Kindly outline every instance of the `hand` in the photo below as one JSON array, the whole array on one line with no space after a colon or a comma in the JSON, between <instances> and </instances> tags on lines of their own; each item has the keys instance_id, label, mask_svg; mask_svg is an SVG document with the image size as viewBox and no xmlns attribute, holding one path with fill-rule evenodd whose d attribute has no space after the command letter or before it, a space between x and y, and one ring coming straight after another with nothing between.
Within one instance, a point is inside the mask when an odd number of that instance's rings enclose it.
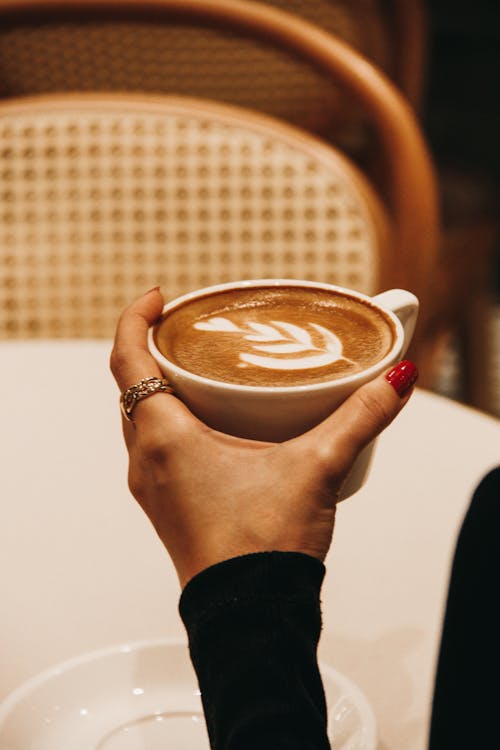
<instances>
[{"instance_id":1,"label":"hand","mask_svg":"<svg viewBox=\"0 0 500 750\"><path fill-rule=\"evenodd\" d=\"M213 430L197 419L179 399L170 394L160 393L139 402L134 410L134 422L123 420L123 431L129 455L129 485L132 493L148 516L173 560L182 586L204 568L238 555L271 550L301 552L324 560L332 539L338 493L358 453L392 421L409 399L417 370L408 362L406 372L396 371L393 388L383 375L360 388L322 423L300 437L278 444L239 439ZM111 368L121 392L143 378L162 375L147 349L147 329L162 312L163 298L155 288L133 303L120 317L111 358Z\"/></svg>"}]
</instances>

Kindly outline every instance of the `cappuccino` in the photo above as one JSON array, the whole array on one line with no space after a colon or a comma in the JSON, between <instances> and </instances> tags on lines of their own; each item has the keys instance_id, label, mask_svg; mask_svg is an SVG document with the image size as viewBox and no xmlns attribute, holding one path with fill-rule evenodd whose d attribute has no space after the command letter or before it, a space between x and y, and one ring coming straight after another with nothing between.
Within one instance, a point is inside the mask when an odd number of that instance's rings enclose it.
<instances>
[{"instance_id":1,"label":"cappuccino","mask_svg":"<svg viewBox=\"0 0 500 750\"><path fill-rule=\"evenodd\" d=\"M173 364L196 375L223 383L262 387L289 387L315 384L347 377L368 369L384 358L391 350L397 337L394 323L380 308L347 293L304 286L264 286L241 287L210 293L185 302L165 313L154 328L153 337L157 348Z\"/></svg>"}]
</instances>

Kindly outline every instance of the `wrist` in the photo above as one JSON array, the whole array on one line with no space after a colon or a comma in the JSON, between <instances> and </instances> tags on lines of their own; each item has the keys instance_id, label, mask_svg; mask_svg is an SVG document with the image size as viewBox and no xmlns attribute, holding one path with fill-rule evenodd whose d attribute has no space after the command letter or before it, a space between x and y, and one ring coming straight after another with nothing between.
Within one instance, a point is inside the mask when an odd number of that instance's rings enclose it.
<instances>
[{"instance_id":1,"label":"wrist","mask_svg":"<svg viewBox=\"0 0 500 750\"><path fill-rule=\"evenodd\" d=\"M318 597L325 574L325 566L320 560L307 554L293 551L271 551L250 553L236 556L209 566L192 577L186 584L181 595L179 606L182 619L191 617L190 601L196 600L195 614L229 602L236 603L268 593L273 597L282 596L286 598L306 596Z\"/></svg>"}]
</instances>

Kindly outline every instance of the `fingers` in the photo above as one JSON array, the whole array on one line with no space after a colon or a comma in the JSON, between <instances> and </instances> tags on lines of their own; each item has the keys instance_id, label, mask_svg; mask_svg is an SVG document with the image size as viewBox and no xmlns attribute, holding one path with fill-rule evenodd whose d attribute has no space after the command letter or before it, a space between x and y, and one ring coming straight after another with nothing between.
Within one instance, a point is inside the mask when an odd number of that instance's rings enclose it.
<instances>
[{"instance_id":1,"label":"fingers","mask_svg":"<svg viewBox=\"0 0 500 750\"><path fill-rule=\"evenodd\" d=\"M348 471L360 450L381 433L394 419L408 402L418 375L418 370L412 362L404 360L387 373L366 384L353 393L331 416L308 434L320 449L332 471L339 474Z\"/></svg>"},{"instance_id":2,"label":"fingers","mask_svg":"<svg viewBox=\"0 0 500 750\"><path fill-rule=\"evenodd\" d=\"M158 288L154 288L135 301L122 313L118 324L110 360L110 367L121 392L147 377L163 377L159 367L149 351L147 341L148 329L161 314L163 306L163 298ZM139 401L133 411L134 422L139 423L144 417L161 414L161 418L168 421L167 427L172 428L175 421L179 426L189 418L194 419L189 411L175 396L164 393L158 393ZM133 424L124 420L124 435L128 446L133 438Z\"/></svg>"},{"instance_id":3,"label":"fingers","mask_svg":"<svg viewBox=\"0 0 500 750\"><path fill-rule=\"evenodd\" d=\"M113 374L120 390L123 391L143 378L151 376L162 377L160 370L154 359L149 352L147 344L147 335L148 329L160 315L163 307L163 299L158 289L153 289L148 292L131 304L122 314L118 323L110 363Z\"/></svg>"}]
</instances>

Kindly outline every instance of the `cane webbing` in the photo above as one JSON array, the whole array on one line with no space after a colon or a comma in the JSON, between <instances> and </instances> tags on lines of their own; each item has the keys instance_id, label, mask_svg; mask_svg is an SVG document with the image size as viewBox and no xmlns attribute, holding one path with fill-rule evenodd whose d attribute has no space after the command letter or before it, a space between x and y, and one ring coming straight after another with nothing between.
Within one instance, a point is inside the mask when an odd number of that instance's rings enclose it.
<instances>
[{"instance_id":1,"label":"cane webbing","mask_svg":"<svg viewBox=\"0 0 500 750\"><path fill-rule=\"evenodd\" d=\"M40 109L0 113L0 337L109 337L113 332L119 311L135 297L158 282L167 298L202 286L240 278L291 277L334 282L367 292L375 291L379 272L376 230L364 196L342 160L324 158L326 149L321 146L316 155L305 140L275 133L238 117L226 119L196 106L166 110L135 111L126 105L108 108L102 101L94 106Z\"/></svg>"}]
</instances>

